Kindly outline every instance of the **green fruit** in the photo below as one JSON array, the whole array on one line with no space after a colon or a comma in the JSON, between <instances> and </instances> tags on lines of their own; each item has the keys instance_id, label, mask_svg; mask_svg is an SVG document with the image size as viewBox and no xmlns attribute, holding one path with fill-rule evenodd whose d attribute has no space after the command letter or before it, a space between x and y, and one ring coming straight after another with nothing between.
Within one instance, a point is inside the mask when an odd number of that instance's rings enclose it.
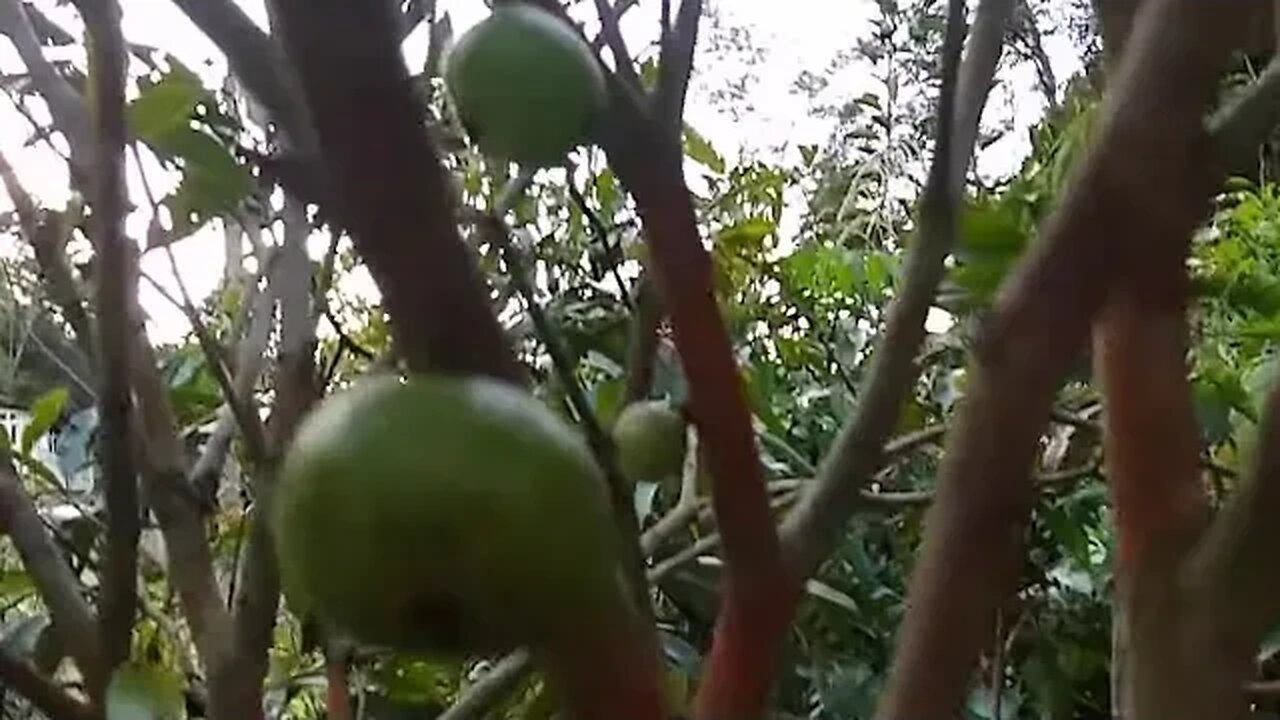
<instances>
[{"instance_id":1,"label":"green fruit","mask_svg":"<svg viewBox=\"0 0 1280 720\"><path fill-rule=\"evenodd\" d=\"M563 632L581 614L616 607L621 593L617 572L617 538L600 472L582 439L546 407L520 389L492 380L417 376L407 382L389 376L366 380L324 401L302 424L285 458L274 502L275 537L286 596L296 612L311 612L362 642L418 651L453 653L494 651L521 645L536 645Z\"/></svg>"},{"instance_id":2,"label":"green fruit","mask_svg":"<svg viewBox=\"0 0 1280 720\"><path fill-rule=\"evenodd\" d=\"M686 452L685 419L668 402L659 400L633 402L624 409L615 421L612 431L620 469L624 476L632 482L658 482L680 476Z\"/></svg>"},{"instance_id":3,"label":"green fruit","mask_svg":"<svg viewBox=\"0 0 1280 720\"><path fill-rule=\"evenodd\" d=\"M510 2L497 6L490 16L466 32L444 59L444 79L466 130L482 151L498 158L532 166L557 164L569 150L587 141L591 126L606 102L605 77L591 49L567 24L542 9L520 2Z\"/></svg>"}]
</instances>

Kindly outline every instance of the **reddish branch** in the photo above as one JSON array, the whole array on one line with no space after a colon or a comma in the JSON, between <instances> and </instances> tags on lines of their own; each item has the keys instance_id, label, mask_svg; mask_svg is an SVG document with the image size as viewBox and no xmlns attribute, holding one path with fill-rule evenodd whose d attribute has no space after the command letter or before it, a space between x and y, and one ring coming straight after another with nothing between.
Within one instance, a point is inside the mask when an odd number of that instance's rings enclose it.
<instances>
[{"instance_id":1,"label":"reddish branch","mask_svg":"<svg viewBox=\"0 0 1280 720\"><path fill-rule=\"evenodd\" d=\"M939 480L939 496L926 521L926 536L912 580L907 612L878 718L951 717L961 705L976 656L991 633L997 608L1011 588L1021 558L1022 534L1031 501L1030 467L1057 385L1075 360L1117 274L1116 253L1132 256L1188 236L1202 219L1212 187L1202 116L1216 89L1216 81L1235 32L1237 18L1217 6L1179 0L1151 0L1150 11L1139 16L1134 45L1112 83L1094 148L1078 171L1035 247L1003 290L974 353L973 384L949 442Z\"/></svg>"},{"instance_id":2,"label":"reddish branch","mask_svg":"<svg viewBox=\"0 0 1280 720\"><path fill-rule=\"evenodd\" d=\"M459 232L447 174L420 121L411 82L397 43L398 20L390 3L340 0L274 0L271 4L279 21L279 34L301 82L324 162L329 169L337 215L348 229L381 290L400 349L414 370L459 374L478 373L522 383L525 375L513 356L490 305L486 284Z\"/></svg>"},{"instance_id":3,"label":"reddish branch","mask_svg":"<svg viewBox=\"0 0 1280 720\"><path fill-rule=\"evenodd\" d=\"M1192 406L1186 355L1188 280L1185 267L1190 235L1136 252L1117 252L1118 280L1096 322L1093 337L1094 374L1105 401L1104 442L1118 546L1116 569L1119 605L1113 619L1121 644L1112 657L1120 682L1113 703L1126 718L1169 717L1193 709L1199 681L1184 661L1180 624L1185 615L1179 575L1186 552L1198 538L1209 517L1208 498L1200 481L1198 427ZM1107 56L1113 66L1121 56L1137 6L1119 2L1103 13Z\"/></svg>"}]
</instances>

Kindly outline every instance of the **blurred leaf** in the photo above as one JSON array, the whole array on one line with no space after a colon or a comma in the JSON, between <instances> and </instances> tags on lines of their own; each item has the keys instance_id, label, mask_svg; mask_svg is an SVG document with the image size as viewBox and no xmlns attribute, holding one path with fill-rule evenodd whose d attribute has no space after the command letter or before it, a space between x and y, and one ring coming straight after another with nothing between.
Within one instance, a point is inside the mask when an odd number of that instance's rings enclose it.
<instances>
[{"instance_id":1,"label":"blurred leaf","mask_svg":"<svg viewBox=\"0 0 1280 720\"><path fill-rule=\"evenodd\" d=\"M726 163L707 139L690 126L686 125L684 131L684 151L686 156L718 174L723 174L726 169Z\"/></svg>"},{"instance_id":2,"label":"blurred leaf","mask_svg":"<svg viewBox=\"0 0 1280 720\"><path fill-rule=\"evenodd\" d=\"M176 720L185 717L185 705L181 679L176 673L157 666L127 663L117 668L113 674L106 693L106 720Z\"/></svg>"},{"instance_id":3,"label":"blurred leaf","mask_svg":"<svg viewBox=\"0 0 1280 720\"><path fill-rule=\"evenodd\" d=\"M30 408L30 417L29 424L24 428L21 439L20 452L24 455L29 455L32 449L39 440L44 437L60 418L69 396L69 390L64 387L58 387L43 394L34 401Z\"/></svg>"},{"instance_id":4,"label":"blurred leaf","mask_svg":"<svg viewBox=\"0 0 1280 720\"><path fill-rule=\"evenodd\" d=\"M179 66L174 68L155 83L143 89L139 96L131 101L126 110L127 123L133 134L149 144L162 144L171 133L187 127L198 102L206 93L198 77L185 68Z\"/></svg>"}]
</instances>

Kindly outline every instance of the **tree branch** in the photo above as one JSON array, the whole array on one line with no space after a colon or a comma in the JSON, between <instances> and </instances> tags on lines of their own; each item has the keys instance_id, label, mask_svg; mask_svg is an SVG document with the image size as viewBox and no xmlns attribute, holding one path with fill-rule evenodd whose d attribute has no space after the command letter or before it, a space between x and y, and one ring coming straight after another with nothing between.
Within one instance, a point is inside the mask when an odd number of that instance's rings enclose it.
<instances>
[{"instance_id":1,"label":"tree branch","mask_svg":"<svg viewBox=\"0 0 1280 720\"><path fill-rule=\"evenodd\" d=\"M523 370L516 360L490 306L485 284L469 248L461 241L447 178L439 157L420 126L410 80L396 41L396 21L389 3L354 3L335 0L273 0L284 44L300 76L324 158L329 167L340 212L380 288L400 347L413 370L458 374L480 373L517 383L524 382Z\"/></svg>"},{"instance_id":2,"label":"tree branch","mask_svg":"<svg viewBox=\"0 0 1280 720\"><path fill-rule=\"evenodd\" d=\"M659 339L657 333L662 314L658 299L652 283L645 274L636 281L634 293L635 301L629 331L626 372L626 383L623 395L623 406L641 400L649 395L652 385Z\"/></svg>"},{"instance_id":3,"label":"tree branch","mask_svg":"<svg viewBox=\"0 0 1280 720\"><path fill-rule=\"evenodd\" d=\"M782 532L789 558L803 578L812 573L831 550L856 502L861 485L879 468L883 457L883 446L899 417L903 400L918 376L915 357L925 334L924 322L945 269L942 262L954 244L962 175L953 171L952 162L961 157L967 166L977 128L958 130L957 116L976 124L991 79L976 80L979 70L994 71L994 64L965 72L970 91L977 94L961 97L957 96L960 55L965 42L964 3L960 0L950 2L943 61L942 85L939 97L933 161L919 209L919 230L907 260L905 285L889 309L887 326L860 392L857 412L822 462L816 482L784 524ZM971 46L970 57L984 61L998 54L1000 35L976 37L972 42L996 42L997 51ZM957 134L970 141L968 149L954 150Z\"/></svg>"},{"instance_id":4,"label":"tree branch","mask_svg":"<svg viewBox=\"0 0 1280 720\"><path fill-rule=\"evenodd\" d=\"M692 71L699 24L703 9L703 0L682 0L673 29L663 25L660 64L660 80L655 99L657 107L656 119L671 137L680 139L683 127L683 113L688 85Z\"/></svg>"},{"instance_id":5,"label":"tree branch","mask_svg":"<svg viewBox=\"0 0 1280 720\"><path fill-rule=\"evenodd\" d=\"M643 94L643 86L635 69L634 64L619 25L624 9L613 6L609 0L595 0L595 5L601 24L600 41L608 47L613 57L617 75L624 84L628 93Z\"/></svg>"},{"instance_id":6,"label":"tree branch","mask_svg":"<svg viewBox=\"0 0 1280 720\"><path fill-rule=\"evenodd\" d=\"M124 111L125 97L126 55L119 6L115 0L83 0L79 5L89 31L94 84L92 115L96 118L96 151L94 155L92 241L97 253L99 345L102 373L98 404L102 434L101 459L105 489L107 524L100 619L105 668L109 672L129 658L137 605L137 549L140 533L138 477L132 449L131 335L129 308L137 302L135 249L123 232L128 203L124 173L126 130ZM100 698L105 691L106 678L98 678L103 684L91 686L91 697Z\"/></svg>"},{"instance_id":7,"label":"tree branch","mask_svg":"<svg viewBox=\"0 0 1280 720\"><path fill-rule=\"evenodd\" d=\"M75 338L87 362L92 360L96 348L92 326L64 252L67 235L67 223L61 213L41 213L35 201L27 191L4 155L0 153L0 177L14 206L23 236L32 248L47 291L75 333Z\"/></svg>"},{"instance_id":8,"label":"tree branch","mask_svg":"<svg viewBox=\"0 0 1280 720\"><path fill-rule=\"evenodd\" d=\"M0 33L9 37L46 103L58 129L65 134L70 149L74 174L78 174L80 181L87 182L91 175L90 161L93 133L87 110L79 94L58 72L43 54L39 40L22 5L22 0L0 0Z\"/></svg>"},{"instance_id":9,"label":"tree branch","mask_svg":"<svg viewBox=\"0 0 1280 720\"><path fill-rule=\"evenodd\" d=\"M6 648L0 645L0 685L15 690L51 720L97 720L97 716L92 707L75 698L41 674L29 661L16 656Z\"/></svg>"},{"instance_id":10,"label":"tree branch","mask_svg":"<svg viewBox=\"0 0 1280 720\"><path fill-rule=\"evenodd\" d=\"M30 499L22 488L8 453L0 453L0 532L11 538L27 572L49 611L59 641L75 660L85 678L100 678L104 676L101 640L94 615L82 592L82 587L53 540Z\"/></svg>"},{"instance_id":11,"label":"tree branch","mask_svg":"<svg viewBox=\"0 0 1280 720\"><path fill-rule=\"evenodd\" d=\"M305 203L286 194L284 214L284 243L279 260L279 272L272 274L272 284L277 285L281 311L280 351L275 387L277 400L271 416L271 454L258 462L255 473L253 513L244 552L241 577L234 602L237 642L245 681L259 689L268 671L268 652L272 644L280 597L280 584L270 524L277 470L276 458L283 453L301 420L319 397L314 366L316 314L312 304L310 260L305 249L310 230Z\"/></svg>"},{"instance_id":12,"label":"tree branch","mask_svg":"<svg viewBox=\"0 0 1280 720\"><path fill-rule=\"evenodd\" d=\"M1256 162L1257 149L1280 121L1280 54L1269 62L1259 78L1233 101L1217 111L1210 120L1210 130L1220 158L1228 174L1235 175L1247 173Z\"/></svg>"},{"instance_id":13,"label":"tree branch","mask_svg":"<svg viewBox=\"0 0 1280 720\"><path fill-rule=\"evenodd\" d=\"M970 391L949 441L939 479L939 497L926 520L926 535L913 576L895 661L876 718L948 717L959 708L975 657L990 635L996 609L1010 588L1020 563L1021 533L1030 505L1029 468L1058 383L1078 356L1093 319L1118 276L1111 258L1115 252L1135 253L1188 235L1203 218L1214 182L1201 118L1213 95L1218 75L1236 34L1237 18L1217 7L1177 0L1151 0L1107 98L1092 151L1073 177L1055 213L1048 220L1036 244L1004 287L974 352ZM1163 178L1157 190L1151 177Z\"/></svg>"},{"instance_id":14,"label":"tree branch","mask_svg":"<svg viewBox=\"0 0 1280 720\"><path fill-rule=\"evenodd\" d=\"M310 157L314 149L314 136L304 106L299 102L296 82L289 67L274 40L266 33L232 0L172 0L182 11L223 53L231 71L252 96L268 110L274 121L280 124L301 156Z\"/></svg>"},{"instance_id":15,"label":"tree branch","mask_svg":"<svg viewBox=\"0 0 1280 720\"><path fill-rule=\"evenodd\" d=\"M954 136L951 147L949 186L955 196L960 196L966 175L972 160L981 117L1005 43L1005 38L1016 0L980 0L975 12L974 21L965 45L965 57L960 65L955 90L956 95L955 114L952 129Z\"/></svg>"},{"instance_id":16,"label":"tree branch","mask_svg":"<svg viewBox=\"0 0 1280 720\"><path fill-rule=\"evenodd\" d=\"M1276 571L1273 554L1265 552L1280 542L1280 526L1274 521L1280 508L1280 386L1274 379L1259 430L1258 455L1250 473L1216 516L1188 564L1191 578L1189 583L1200 614L1193 618L1193 627L1207 633L1208 649L1216 651L1212 659L1223 667L1209 676L1214 682L1206 702L1218 702L1222 708L1238 708L1243 700L1233 689L1251 678L1258 644L1280 618L1280 575Z\"/></svg>"}]
</instances>

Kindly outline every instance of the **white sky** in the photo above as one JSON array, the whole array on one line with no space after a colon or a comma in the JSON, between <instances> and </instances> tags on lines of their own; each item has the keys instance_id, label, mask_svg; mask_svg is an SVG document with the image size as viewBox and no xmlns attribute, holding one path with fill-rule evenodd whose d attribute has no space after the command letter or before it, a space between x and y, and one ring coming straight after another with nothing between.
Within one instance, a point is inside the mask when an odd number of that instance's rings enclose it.
<instances>
[{"instance_id":1,"label":"white sky","mask_svg":"<svg viewBox=\"0 0 1280 720\"><path fill-rule=\"evenodd\" d=\"M792 157L796 144L822 144L830 128L827 122L809 116L804 98L790 94L791 81L804 69L820 74L833 57L865 35L876 5L873 0L709 0L717 4L726 21L746 27L768 57L754 69L759 80L749 88L749 101L756 111L747 118L731 118L717 110L694 86L687 118L723 152L732 158L739 147L756 152L786 144ZM225 65L216 49L169 0L123 0L125 34L131 40L170 51L216 87L225 73ZM0 146L29 190L49 206L60 207L66 200L66 174L63 165L44 145L22 147L29 136L29 126L7 101L0 100ZM198 298L214 288L223 271L221 231L212 227L175 245L184 280ZM1038 119L1043 107L1028 68L1014 75L1014 92L993 97L987 112L1013 117L1019 129ZM187 329L181 314L143 282L141 289L155 341L176 341ZM1025 132L1016 132L981 156L978 169L984 173L1009 171L1026 151ZM628 18L624 28L635 50L651 38L656 0L645 0ZM487 12L481 0L440 0L440 10L450 12L457 35ZM1074 52L1064 40L1051 36L1045 40L1060 81L1076 70ZM832 81L835 91L869 89L866 70L852 66ZM153 252L144 257L144 268L154 277L171 283L167 260L161 253ZM405 51L410 67L420 67L425 51L425 32L418 32L406 42ZM54 0L35 0L35 4L70 28L75 27L73 10L55 7ZM14 73L23 69L8 41L0 38L0 70ZM255 19L266 25L262 0L238 0ZM141 211L129 219L130 230L140 238L147 218ZM0 238L0 253L12 252L11 238ZM10 209L9 197L0 192L0 209ZM161 178L147 175L153 185L161 184ZM790 213L794 223L798 208ZM138 188L136 176L130 184Z\"/></svg>"}]
</instances>

